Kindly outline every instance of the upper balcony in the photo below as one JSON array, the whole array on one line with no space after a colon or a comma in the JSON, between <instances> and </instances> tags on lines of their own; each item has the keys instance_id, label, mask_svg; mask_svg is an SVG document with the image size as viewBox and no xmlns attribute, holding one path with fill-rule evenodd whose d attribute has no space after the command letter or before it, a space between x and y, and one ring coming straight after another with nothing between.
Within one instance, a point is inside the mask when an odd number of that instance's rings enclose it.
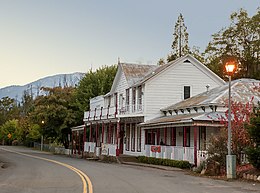
<instances>
[{"instance_id":1,"label":"upper balcony","mask_svg":"<svg viewBox=\"0 0 260 193\"><path fill-rule=\"evenodd\" d=\"M115 107L106 107L96 108L93 110L88 111L84 112L84 121L88 121L103 120L107 119L116 118L121 115L127 115L138 114L143 112L143 106L142 104L139 104L135 105L130 105L119 108Z\"/></svg>"}]
</instances>

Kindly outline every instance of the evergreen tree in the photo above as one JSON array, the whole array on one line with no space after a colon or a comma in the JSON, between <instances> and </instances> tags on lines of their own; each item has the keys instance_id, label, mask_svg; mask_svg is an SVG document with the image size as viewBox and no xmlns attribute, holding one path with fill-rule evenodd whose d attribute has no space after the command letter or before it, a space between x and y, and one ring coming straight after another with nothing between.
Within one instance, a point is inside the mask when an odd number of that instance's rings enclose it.
<instances>
[{"instance_id":1,"label":"evergreen tree","mask_svg":"<svg viewBox=\"0 0 260 193\"><path fill-rule=\"evenodd\" d=\"M180 14L175 25L174 31L173 34L172 53L168 55L167 60L169 62L174 60L189 53L188 41L189 35L187 31L187 28L184 22L184 18L182 14Z\"/></svg>"}]
</instances>

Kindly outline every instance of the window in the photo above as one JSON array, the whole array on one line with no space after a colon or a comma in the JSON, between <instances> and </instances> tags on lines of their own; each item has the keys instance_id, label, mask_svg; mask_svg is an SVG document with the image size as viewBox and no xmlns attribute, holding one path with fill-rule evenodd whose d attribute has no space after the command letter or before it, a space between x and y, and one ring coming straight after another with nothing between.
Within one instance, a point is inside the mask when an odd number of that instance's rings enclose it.
<instances>
[{"instance_id":1,"label":"window","mask_svg":"<svg viewBox=\"0 0 260 193\"><path fill-rule=\"evenodd\" d=\"M114 96L114 106L117 107L117 93L115 93Z\"/></svg>"},{"instance_id":2,"label":"window","mask_svg":"<svg viewBox=\"0 0 260 193\"><path fill-rule=\"evenodd\" d=\"M186 99L190 98L190 86L184 86L184 99Z\"/></svg>"},{"instance_id":3,"label":"window","mask_svg":"<svg viewBox=\"0 0 260 193\"><path fill-rule=\"evenodd\" d=\"M136 108L135 109L136 101L136 88L132 88L132 111L135 112Z\"/></svg>"},{"instance_id":4,"label":"window","mask_svg":"<svg viewBox=\"0 0 260 193\"><path fill-rule=\"evenodd\" d=\"M129 93L129 89L126 89L126 103L125 101L126 105L126 110L128 113L129 109L129 101L130 97Z\"/></svg>"},{"instance_id":5,"label":"window","mask_svg":"<svg viewBox=\"0 0 260 193\"><path fill-rule=\"evenodd\" d=\"M138 110L142 110L142 88L140 85L138 88Z\"/></svg>"},{"instance_id":6,"label":"window","mask_svg":"<svg viewBox=\"0 0 260 193\"><path fill-rule=\"evenodd\" d=\"M120 94L119 97L119 108L122 108L123 107L123 103L124 97L123 99L123 94Z\"/></svg>"}]
</instances>

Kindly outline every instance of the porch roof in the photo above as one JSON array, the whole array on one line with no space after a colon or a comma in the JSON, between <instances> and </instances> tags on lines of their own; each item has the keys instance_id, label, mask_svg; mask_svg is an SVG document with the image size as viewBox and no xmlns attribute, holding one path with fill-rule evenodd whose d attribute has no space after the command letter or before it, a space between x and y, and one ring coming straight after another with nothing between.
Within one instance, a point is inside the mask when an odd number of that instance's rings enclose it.
<instances>
[{"instance_id":1,"label":"porch roof","mask_svg":"<svg viewBox=\"0 0 260 193\"><path fill-rule=\"evenodd\" d=\"M76 126L71 128L72 131L75 131L84 130L84 126L86 125L79 125L81 126Z\"/></svg>"},{"instance_id":2,"label":"porch roof","mask_svg":"<svg viewBox=\"0 0 260 193\"><path fill-rule=\"evenodd\" d=\"M162 108L161 111L171 111L181 109L197 107L214 105L212 106L225 106L228 99L228 84L224 84L226 85L221 86L195 96L180 102L172 105L165 108ZM260 94L259 90L260 82L259 80L251 79L240 79L232 81L231 85L232 89L231 96L233 101L238 102L244 103L248 102L252 100L252 104L257 104L260 99Z\"/></svg>"},{"instance_id":3,"label":"porch roof","mask_svg":"<svg viewBox=\"0 0 260 193\"><path fill-rule=\"evenodd\" d=\"M145 129L154 128L162 128L176 126L212 126L219 127L223 125L220 122L220 118L224 116L224 112L210 112L206 113L202 113L184 114L179 115L165 116L161 117L150 120L144 123L139 124L139 126L145 128Z\"/></svg>"}]
</instances>

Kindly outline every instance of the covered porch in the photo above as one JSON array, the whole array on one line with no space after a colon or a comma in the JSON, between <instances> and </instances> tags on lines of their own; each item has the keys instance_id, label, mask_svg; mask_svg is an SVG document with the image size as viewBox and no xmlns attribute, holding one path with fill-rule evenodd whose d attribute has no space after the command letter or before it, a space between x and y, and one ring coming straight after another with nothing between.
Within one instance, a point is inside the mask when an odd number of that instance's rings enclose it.
<instances>
[{"instance_id":1,"label":"covered porch","mask_svg":"<svg viewBox=\"0 0 260 193\"><path fill-rule=\"evenodd\" d=\"M160 158L164 159L181 160L188 161L192 164L196 166L203 162L207 157L207 149L211 136L218 132L222 125L218 122L209 121L205 121L194 120L197 115L191 114L187 115L183 115L171 116L160 118L141 124L140 125L145 132L145 148L144 155L148 157Z\"/></svg>"},{"instance_id":2,"label":"covered porch","mask_svg":"<svg viewBox=\"0 0 260 193\"><path fill-rule=\"evenodd\" d=\"M126 117L124 118L118 118L105 120L89 121L86 124L86 137L84 140L84 152L89 153L94 153L96 157L101 155L112 156L118 156L121 154L132 155L136 156L137 155L142 155L142 150L141 146L142 138L141 128L136 126L143 121L143 117Z\"/></svg>"}]
</instances>

